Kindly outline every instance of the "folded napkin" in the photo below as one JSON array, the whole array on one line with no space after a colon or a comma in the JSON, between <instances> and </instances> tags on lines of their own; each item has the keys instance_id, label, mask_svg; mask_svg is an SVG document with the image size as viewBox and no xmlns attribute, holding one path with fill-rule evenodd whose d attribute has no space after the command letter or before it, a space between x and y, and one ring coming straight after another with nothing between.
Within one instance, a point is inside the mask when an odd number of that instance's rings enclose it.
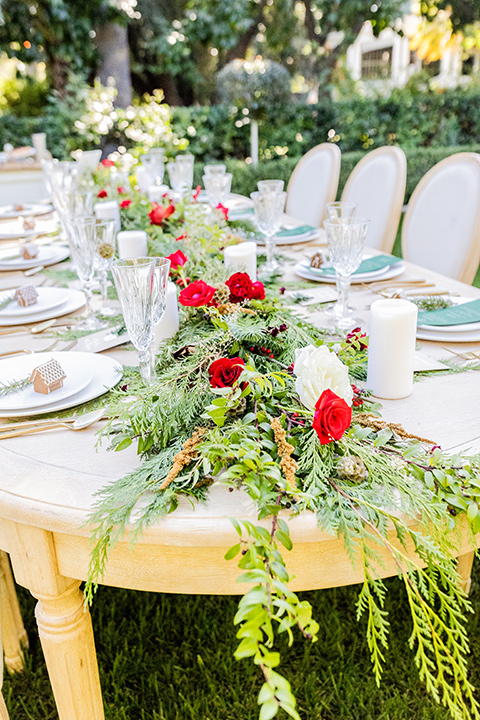
<instances>
[{"instance_id":1,"label":"folded napkin","mask_svg":"<svg viewBox=\"0 0 480 720\"><path fill-rule=\"evenodd\" d=\"M352 274L364 274L373 272L393 265L400 262L399 258L389 255L379 255L364 259L358 269ZM335 275L336 271L333 267L319 268L312 268L308 265L309 269L313 271L316 274Z\"/></svg>"},{"instance_id":2,"label":"folded napkin","mask_svg":"<svg viewBox=\"0 0 480 720\"><path fill-rule=\"evenodd\" d=\"M292 228L284 229L276 233L276 237L293 237L298 235L302 235L313 231L317 229L313 226L307 225L299 226Z\"/></svg>"},{"instance_id":3,"label":"folded napkin","mask_svg":"<svg viewBox=\"0 0 480 720\"><path fill-rule=\"evenodd\" d=\"M238 207L229 208L229 216L238 215L254 214L254 208L252 207L240 207L242 206Z\"/></svg>"},{"instance_id":4,"label":"folded napkin","mask_svg":"<svg viewBox=\"0 0 480 720\"><path fill-rule=\"evenodd\" d=\"M480 322L480 299L479 299L445 308L431 311L422 311L418 313L418 325L433 326L452 326Z\"/></svg>"}]
</instances>

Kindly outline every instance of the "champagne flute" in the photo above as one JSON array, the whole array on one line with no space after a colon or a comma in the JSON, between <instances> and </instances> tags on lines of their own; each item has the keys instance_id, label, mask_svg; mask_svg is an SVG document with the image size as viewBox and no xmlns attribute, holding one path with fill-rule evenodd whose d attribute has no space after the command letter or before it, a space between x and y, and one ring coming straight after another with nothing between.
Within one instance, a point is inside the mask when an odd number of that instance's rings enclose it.
<instances>
[{"instance_id":1,"label":"champagne flute","mask_svg":"<svg viewBox=\"0 0 480 720\"><path fill-rule=\"evenodd\" d=\"M334 202L326 203L326 220L334 222L340 222L351 221L355 216L357 209L357 204L342 202L344 201L338 201ZM340 302L333 302L325 307L324 313L328 316L340 317L342 311ZM338 297L340 299L341 291L338 278L336 280L336 286ZM355 308L349 307L349 312L353 313Z\"/></svg>"},{"instance_id":2,"label":"champagne flute","mask_svg":"<svg viewBox=\"0 0 480 720\"><path fill-rule=\"evenodd\" d=\"M264 193L258 192L252 192L250 196L254 204L256 222L259 229L265 236L265 243L267 260L260 273L260 277L267 279L278 269L278 263L275 258L275 235L281 228L287 193L283 192L274 192L270 191Z\"/></svg>"},{"instance_id":3,"label":"champagne flute","mask_svg":"<svg viewBox=\"0 0 480 720\"><path fill-rule=\"evenodd\" d=\"M160 322L164 315L166 308L166 293L170 268L170 259L163 257L153 257L155 270L155 284L156 292L154 301L153 318L153 324L154 328ZM151 377L154 378L156 374L155 367L155 338L153 337L150 348Z\"/></svg>"},{"instance_id":4,"label":"champagne flute","mask_svg":"<svg viewBox=\"0 0 480 720\"><path fill-rule=\"evenodd\" d=\"M334 318L335 326L342 330L348 330L362 322L350 312L348 304L351 276L354 271L358 269L362 260L363 250L370 220L359 218L354 218L350 221L340 222L326 220L324 224L327 235L327 240L330 260L336 272L339 291L340 314Z\"/></svg>"},{"instance_id":5,"label":"champagne flute","mask_svg":"<svg viewBox=\"0 0 480 720\"><path fill-rule=\"evenodd\" d=\"M116 259L112 264L112 273L122 309L126 327L131 341L137 351L141 376L146 385L152 381L151 353L150 348L153 341L154 317L154 311L157 294L157 286L155 278L155 262L153 258L143 258Z\"/></svg>"},{"instance_id":6,"label":"champagne flute","mask_svg":"<svg viewBox=\"0 0 480 720\"><path fill-rule=\"evenodd\" d=\"M117 314L116 310L108 305L108 271L115 257L116 245L116 224L114 220L96 221L96 250L95 263L99 280L101 292L102 304L101 314L107 317Z\"/></svg>"}]
</instances>

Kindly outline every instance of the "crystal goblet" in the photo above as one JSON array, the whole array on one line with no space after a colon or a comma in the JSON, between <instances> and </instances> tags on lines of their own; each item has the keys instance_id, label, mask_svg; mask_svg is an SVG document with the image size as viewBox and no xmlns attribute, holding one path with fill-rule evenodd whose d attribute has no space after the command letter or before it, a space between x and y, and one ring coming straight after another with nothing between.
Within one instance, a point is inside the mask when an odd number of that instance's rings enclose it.
<instances>
[{"instance_id":1,"label":"crystal goblet","mask_svg":"<svg viewBox=\"0 0 480 720\"><path fill-rule=\"evenodd\" d=\"M108 271L115 258L116 250L116 224L114 220L96 221L96 249L95 264L100 285L102 304L101 314L107 317L117 314L118 311L108 305Z\"/></svg>"},{"instance_id":2,"label":"crystal goblet","mask_svg":"<svg viewBox=\"0 0 480 720\"><path fill-rule=\"evenodd\" d=\"M170 259L162 257L153 257L155 270L155 284L156 292L154 301L153 318L153 323L154 327L161 321L166 309L166 292L170 268ZM151 376L153 379L155 376L155 339L153 339L150 348Z\"/></svg>"},{"instance_id":3,"label":"crystal goblet","mask_svg":"<svg viewBox=\"0 0 480 720\"><path fill-rule=\"evenodd\" d=\"M357 209L357 205L353 203L349 203L341 201L326 203L326 220L334 222L341 222L350 221L355 217ZM325 307L324 311L327 316L331 316L340 317L342 312L341 304L338 302L334 302ZM338 277L336 283L338 296L340 299L341 291L338 279ZM350 307L348 309L350 313L354 313L354 308Z\"/></svg>"},{"instance_id":4,"label":"crystal goblet","mask_svg":"<svg viewBox=\"0 0 480 720\"><path fill-rule=\"evenodd\" d=\"M232 179L232 173L215 173L208 175L204 175L203 180L204 186L207 193L209 202L212 208L216 208L221 203L223 204L230 194Z\"/></svg>"},{"instance_id":5,"label":"crystal goblet","mask_svg":"<svg viewBox=\"0 0 480 720\"><path fill-rule=\"evenodd\" d=\"M257 182L258 191L261 193L272 192L278 193L283 192L284 188L284 180L272 180L268 179L266 180L262 180Z\"/></svg>"},{"instance_id":6,"label":"crystal goblet","mask_svg":"<svg viewBox=\"0 0 480 720\"><path fill-rule=\"evenodd\" d=\"M77 325L77 329L92 331L104 328L107 324L101 321L94 315L92 304L92 289L96 263L97 249L96 217L81 217L66 222L66 226L69 240L70 250L77 274L82 284L86 298L87 308L87 317Z\"/></svg>"},{"instance_id":7,"label":"crystal goblet","mask_svg":"<svg viewBox=\"0 0 480 720\"><path fill-rule=\"evenodd\" d=\"M152 381L150 348L153 340L154 318L154 311L157 294L157 287L155 277L155 262L153 258L144 258L116 259L112 264L112 273L122 309L126 327L131 341L137 351L141 376L146 384Z\"/></svg>"},{"instance_id":8,"label":"crystal goblet","mask_svg":"<svg viewBox=\"0 0 480 720\"><path fill-rule=\"evenodd\" d=\"M335 326L341 330L347 330L359 324L359 320L349 311L348 303L351 277L352 273L360 267L367 232L370 220L355 218L349 222L325 221L324 225L327 235L327 241L330 260L336 272L339 291L339 302L341 311L340 315L334 317Z\"/></svg>"},{"instance_id":9,"label":"crystal goblet","mask_svg":"<svg viewBox=\"0 0 480 720\"><path fill-rule=\"evenodd\" d=\"M268 192L262 193L258 191L250 194L254 204L255 216L256 223L259 229L265 236L265 243L267 259L265 264L259 273L259 277L268 278L278 269L278 263L275 259L275 234L280 230L282 222L286 198L286 192Z\"/></svg>"},{"instance_id":10,"label":"crystal goblet","mask_svg":"<svg viewBox=\"0 0 480 720\"><path fill-rule=\"evenodd\" d=\"M215 175L221 175L226 173L226 165L222 164L212 164L204 166L204 176Z\"/></svg>"}]
</instances>

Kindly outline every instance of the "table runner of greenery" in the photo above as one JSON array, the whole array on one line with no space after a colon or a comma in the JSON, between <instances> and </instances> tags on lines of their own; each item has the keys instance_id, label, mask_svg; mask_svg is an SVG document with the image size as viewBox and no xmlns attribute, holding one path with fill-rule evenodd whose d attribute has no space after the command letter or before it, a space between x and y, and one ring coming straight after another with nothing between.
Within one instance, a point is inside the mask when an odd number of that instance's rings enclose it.
<instances>
[{"instance_id":1,"label":"table runner of greenery","mask_svg":"<svg viewBox=\"0 0 480 720\"><path fill-rule=\"evenodd\" d=\"M365 576L358 597L357 618L367 617L367 637L377 684L381 679L389 631L380 548L392 556L406 589L413 622L409 644L419 673L429 692L457 718L480 717L467 672L468 641L465 630L465 614L472 608L460 585L453 558L462 523L467 520L474 548L474 534L480 530L478 507L480 458L446 454L431 440L415 437L399 426L381 420L367 392L349 383L365 376L368 340L358 331L333 344L328 333L296 318L282 300L281 290L253 283L244 272L228 276L222 261L221 247L236 240L229 234L223 209L211 211L193 202L176 203L165 197L160 207L170 212L151 213L151 205L145 198L121 191L123 227L143 227L149 231L150 253L172 256L172 279L180 285L181 325L175 337L163 344L157 358L157 380L130 397L129 379L114 392L123 397L100 435L118 452L135 442L143 461L139 468L101 489L91 517L93 547L86 596L90 602L108 560L108 554L129 526L132 543L150 525L174 510L181 495L203 502L213 484L246 492L257 506L258 523L231 519L239 540L225 553L226 562L237 557L241 582L253 586L241 597L235 621L239 641L236 658L251 657L265 678L258 697L261 720L268 720L281 709L291 717L299 718L290 682L277 670L281 660L276 643L277 634L286 633L291 644L297 634L314 643L319 629L308 602L290 590L285 555L292 547L287 519L305 511L315 512L321 530L341 537L353 565L362 567ZM414 560L406 548L414 544L418 559Z\"/></svg>"}]
</instances>

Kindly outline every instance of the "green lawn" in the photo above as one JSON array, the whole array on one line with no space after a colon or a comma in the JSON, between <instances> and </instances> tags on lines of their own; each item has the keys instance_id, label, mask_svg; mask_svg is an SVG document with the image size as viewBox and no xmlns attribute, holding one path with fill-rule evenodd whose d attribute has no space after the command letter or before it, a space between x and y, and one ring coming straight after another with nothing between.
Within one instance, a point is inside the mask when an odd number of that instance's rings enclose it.
<instances>
[{"instance_id":1,"label":"green lawn","mask_svg":"<svg viewBox=\"0 0 480 720\"><path fill-rule=\"evenodd\" d=\"M100 588L92 612L107 720L252 720L259 717L255 699L261 679L248 660L237 662L231 657L236 643L232 623L236 605L235 597L169 595ZM396 578L389 581L388 608L392 625L387 667L382 685L378 690L371 675L364 623L356 624L355 615L356 587L303 593L313 604L316 618L320 624L319 641L312 646L299 639L292 649L285 649L284 669L291 680L303 720L446 720L448 713L427 697L418 679L407 643L409 634L408 610L401 582ZM26 591L19 589L22 611L30 639L26 671L22 674L5 678L4 693L11 720L52 720L57 717L33 617L34 601ZM477 613L468 621L472 642L471 675L475 685L479 684L480 656L479 610L480 602L480 573L476 572L470 598Z\"/></svg>"}]
</instances>

